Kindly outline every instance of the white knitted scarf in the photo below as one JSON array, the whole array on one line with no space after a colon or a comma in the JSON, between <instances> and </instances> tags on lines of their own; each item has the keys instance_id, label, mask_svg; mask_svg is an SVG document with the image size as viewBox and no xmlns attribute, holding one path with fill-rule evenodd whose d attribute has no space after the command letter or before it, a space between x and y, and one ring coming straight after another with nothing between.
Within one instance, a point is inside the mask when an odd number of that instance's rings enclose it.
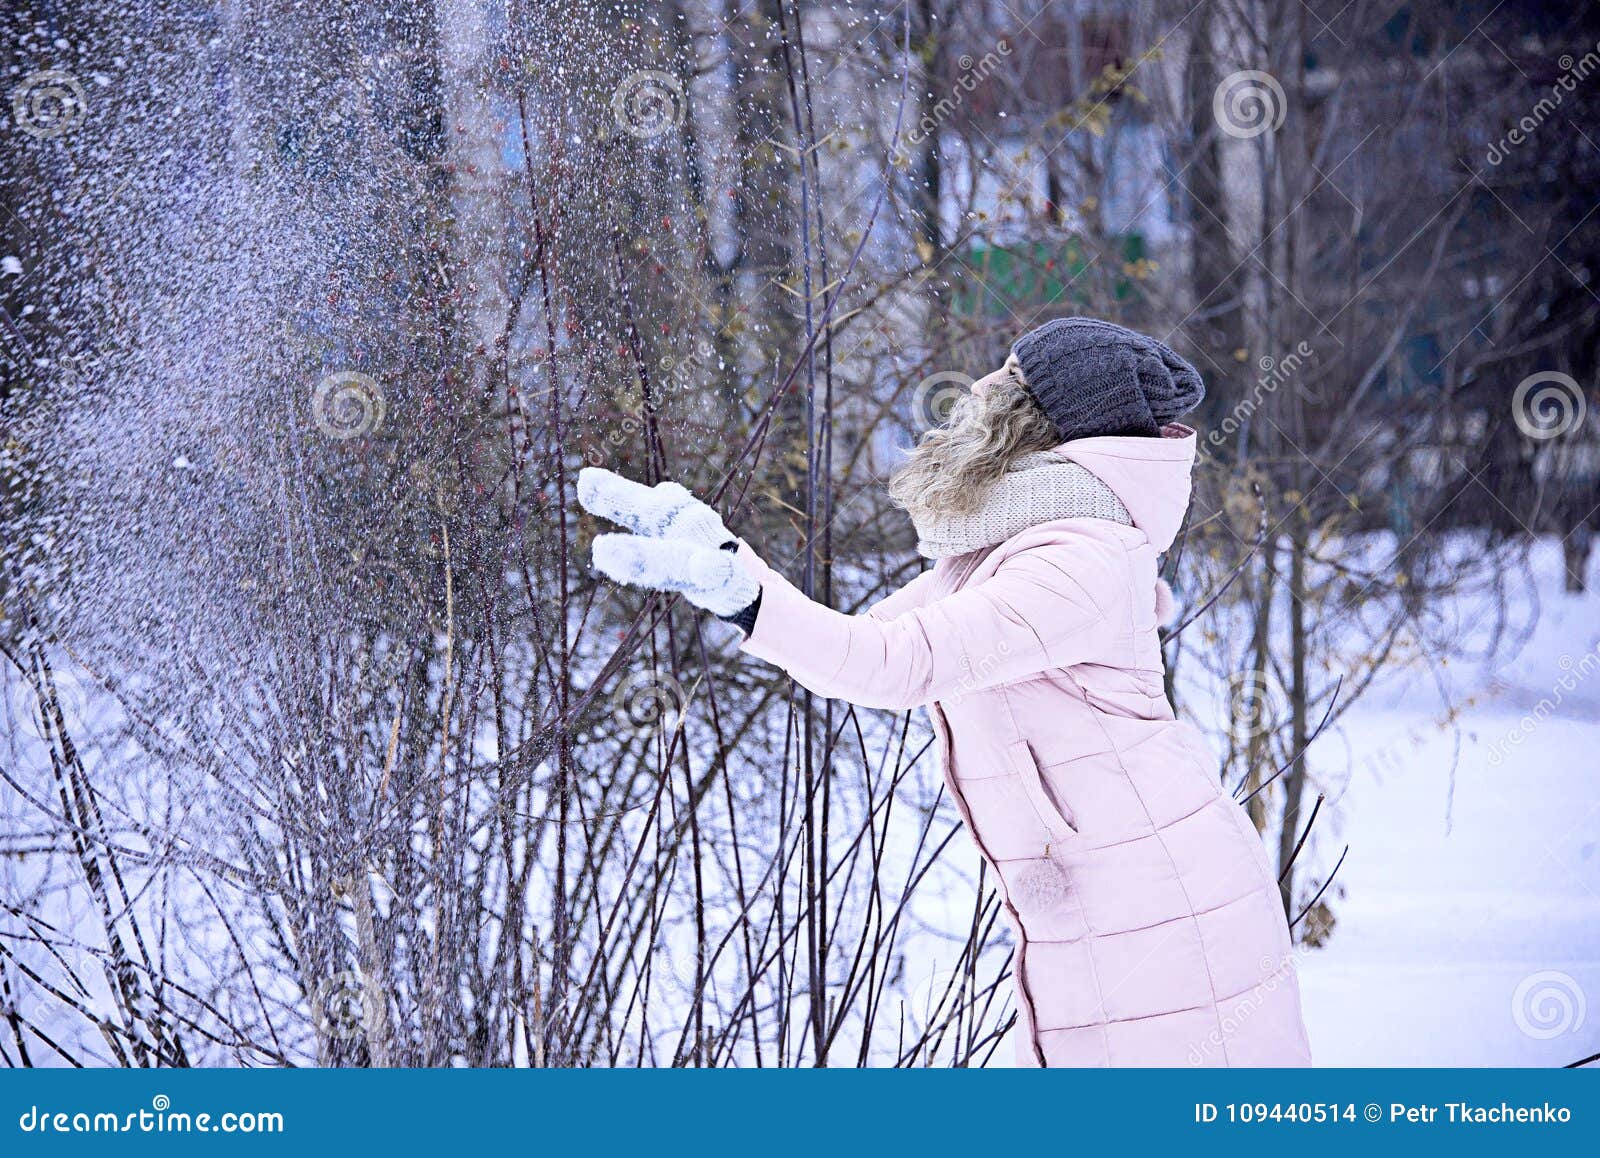
<instances>
[{"instance_id":1,"label":"white knitted scarf","mask_svg":"<svg viewBox=\"0 0 1600 1158\"><path fill-rule=\"evenodd\" d=\"M1031 527L1054 520L1077 517L1101 518L1132 527L1132 516L1111 488L1086 468L1046 451L1021 456L1009 467L1007 475L989 491L979 509L968 514L917 520L918 550L924 557L936 559L961 555L998 544Z\"/></svg>"}]
</instances>

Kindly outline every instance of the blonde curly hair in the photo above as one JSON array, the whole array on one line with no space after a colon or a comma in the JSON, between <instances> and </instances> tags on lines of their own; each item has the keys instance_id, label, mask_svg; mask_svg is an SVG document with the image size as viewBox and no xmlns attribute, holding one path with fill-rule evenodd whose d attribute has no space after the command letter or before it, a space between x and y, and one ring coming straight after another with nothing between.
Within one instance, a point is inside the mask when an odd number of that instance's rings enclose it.
<instances>
[{"instance_id":1,"label":"blonde curly hair","mask_svg":"<svg viewBox=\"0 0 1600 1158\"><path fill-rule=\"evenodd\" d=\"M1055 425L1029 395L1019 368L1008 363L1009 375L991 384L981 396L967 395L956 402L946 423L925 433L910 453L908 460L892 474L888 486L890 498L910 515L914 522L974 512L1016 459L1026 454L1052 449L1062 441Z\"/></svg>"}]
</instances>

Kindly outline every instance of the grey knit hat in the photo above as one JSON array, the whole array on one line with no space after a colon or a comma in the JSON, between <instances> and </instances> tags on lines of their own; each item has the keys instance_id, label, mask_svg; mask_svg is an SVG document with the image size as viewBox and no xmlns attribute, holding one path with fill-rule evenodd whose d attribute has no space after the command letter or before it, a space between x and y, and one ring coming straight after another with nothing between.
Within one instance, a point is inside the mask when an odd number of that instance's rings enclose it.
<instances>
[{"instance_id":1,"label":"grey knit hat","mask_svg":"<svg viewBox=\"0 0 1600 1158\"><path fill-rule=\"evenodd\" d=\"M1021 336L1013 347L1031 396L1056 425L1063 441L1104 434L1158 435L1161 427L1197 406L1204 397L1204 386L1197 369L1163 343L1123 327L1094 319L1073 317L1052 320Z\"/></svg>"}]
</instances>

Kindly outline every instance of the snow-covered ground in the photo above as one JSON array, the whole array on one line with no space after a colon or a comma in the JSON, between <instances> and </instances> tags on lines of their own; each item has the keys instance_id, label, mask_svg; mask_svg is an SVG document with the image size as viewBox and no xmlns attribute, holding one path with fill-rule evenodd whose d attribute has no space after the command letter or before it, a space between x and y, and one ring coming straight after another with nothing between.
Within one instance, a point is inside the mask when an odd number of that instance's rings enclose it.
<instances>
[{"instance_id":1,"label":"snow-covered ground","mask_svg":"<svg viewBox=\"0 0 1600 1158\"><path fill-rule=\"evenodd\" d=\"M1326 946L1301 952L1299 971L1317 1065L1563 1065L1600 1052L1600 590L1578 598L1561 592L1559 551L1547 543L1534 554L1534 587L1522 590L1508 616L1514 626L1538 620L1520 648L1507 643L1493 662L1455 660L1433 668L1393 668L1311 747L1311 769L1327 799L1302 866L1309 879L1322 880L1346 844L1351 848L1333 890L1336 924ZM917 905L906 940L908 959L926 962L904 978L907 1024L917 1030L921 1006L939 1001L970 920L976 880L956 874ZM1471 643L1484 650L1489 619L1466 595L1455 609ZM931 760L907 783L916 804L930 806L939 785ZM58 689L70 716L80 717L84 693L64 669ZM25 743L33 700L16 691L12 732ZM1012 1044L996 1049L991 1065L1011 1065ZM969 848L953 865L976 867L976 853ZM896 831L913 836L918 826L908 820Z\"/></svg>"},{"instance_id":2,"label":"snow-covered ground","mask_svg":"<svg viewBox=\"0 0 1600 1158\"><path fill-rule=\"evenodd\" d=\"M1301 973L1308 1024L1318 1065L1560 1065L1600 1052L1600 613L1600 592L1571 597L1561 592L1558 551L1542 544L1534 558L1541 607L1534 634L1517 654L1488 664L1458 663L1446 669L1457 698L1475 697L1453 723L1431 679L1411 672L1393 676L1352 707L1333 743L1349 745L1349 771L1328 787L1335 840L1318 850L1316 870L1324 873L1345 842L1351 851L1336 881L1344 886L1330 943L1302 956Z\"/></svg>"}]
</instances>

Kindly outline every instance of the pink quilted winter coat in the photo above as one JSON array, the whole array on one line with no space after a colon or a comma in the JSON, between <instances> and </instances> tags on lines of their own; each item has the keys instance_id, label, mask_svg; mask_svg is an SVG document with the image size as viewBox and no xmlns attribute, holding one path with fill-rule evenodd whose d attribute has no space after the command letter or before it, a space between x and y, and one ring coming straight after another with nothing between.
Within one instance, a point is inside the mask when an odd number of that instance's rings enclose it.
<instances>
[{"instance_id":1,"label":"pink quilted winter coat","mask_svg":"<svg viewBox=\"0 0 1600 1158\"><path fill-rule=\"evenodd\" d=\"M743 545L738 556L762 586L762 607L743 650L776 664L813 692L871 708L928 708L939 742L946 781L973 838L998 875L1017 936L1018 1055L1024 1066L1290 1066L1310 1062L1285 917L1263 845L1242 809L1220 788L1216 761L1196 729L1176 721L1164 693L1157 629L1157 555L1171 545L1187 507L1195 448L1194 431L1173 424L1159 438L1095 437L1068 442L1053 452L1092 471L1120 497L1135 525L1078 517L1040 524L995 547L944 560L859 617L814 604Z\"/></svg>"}]
</instances>

